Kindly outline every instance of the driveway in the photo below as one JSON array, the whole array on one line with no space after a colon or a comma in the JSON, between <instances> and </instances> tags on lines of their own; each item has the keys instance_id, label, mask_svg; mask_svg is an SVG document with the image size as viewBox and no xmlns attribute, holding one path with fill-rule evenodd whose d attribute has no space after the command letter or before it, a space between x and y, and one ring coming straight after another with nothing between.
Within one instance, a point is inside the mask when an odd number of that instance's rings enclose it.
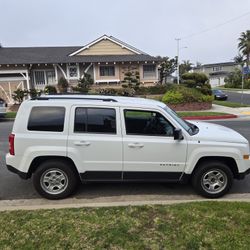
<instances>
[{"instance_id":1,"label":"driveway","mask_svg":"<svg viewBox=\"0 0 250 250\"><path fill-rule=\"evenodd\" d=\"M191 187L188 185L149 183L139 184L135 183L117 184L89 184L81 185L74 197L77 199L91 199L96 200L100 199L109 200L112 196L116 201L120 201L125 196L129 196L132 200L135 197L142 199L145 197L149 197L157 199L171 199L171 197L179 197L179 199L187 199L187 197L197 197ZM36 193L32 184L32 180L23 180L6 169L4 157L8 149L8 135L12 128L13 122L0 121L0 200L24 199L41 198ZM216 123L224 125L233 128L244 135L250 141L250 134L249 125L250 121L242 121L236 120L234 121L216 121ZM250 175L244 181L236 181L231 191L232 194L237 194L250 193Z\"/></svg>"}]
</instances>

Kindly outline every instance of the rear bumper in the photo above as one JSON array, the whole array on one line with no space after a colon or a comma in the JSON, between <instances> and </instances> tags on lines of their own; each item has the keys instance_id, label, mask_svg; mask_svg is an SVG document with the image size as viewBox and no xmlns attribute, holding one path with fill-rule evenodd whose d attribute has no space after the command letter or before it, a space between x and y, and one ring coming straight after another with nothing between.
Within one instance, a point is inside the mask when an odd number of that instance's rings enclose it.
<instances>
[{"instance_id":1,"label":"rear bumper","mask_svg":"<svg viewBox=\"0 0 250 250\"><path fill-rule=\"evenodd\" d=\"M8 165L7 164L7 169L11 172L17 174L20 178L25 179L31 178L30 177L29 173L22 172L12 166Z\"/></svg>"}]
</instances>

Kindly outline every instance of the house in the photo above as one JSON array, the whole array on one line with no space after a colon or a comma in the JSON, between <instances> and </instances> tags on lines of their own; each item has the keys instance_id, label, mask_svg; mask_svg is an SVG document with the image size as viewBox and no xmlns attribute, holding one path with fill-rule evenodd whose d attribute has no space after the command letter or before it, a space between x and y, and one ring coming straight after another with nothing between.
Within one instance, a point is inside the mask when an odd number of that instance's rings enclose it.
<instances>
[{"instance_id":1,"label":"house","mask_svg":"<svg viewBox=\"0 0 250 250\"><path fill-rule=\"evenodd\" d=\"M112 36L104 35L85 46L55 47L0 47L0 98L4 99L9 103L13 102L12 97L13 91L19 88L24 89L43 89L47 85L57 85L59 79L63 77L68 80L70 86L76 85L81 77L86 73L90 74L94 81L94 87L103 87L111 85L116 86L120 86L124 78L125 73L129 71L134 72L139 72L140 82L145 85L151 85L158 82L158 59L145 53L138 49Z\"/></svg>"},{"instance_id":2,"label":"house","mask_svg":"<svg viewBox=\"0 0 250 250\"><path fill-rule=\"evenodd\" d=\"M207 75L210 81L210 83L212 87L224 85L225 83L224 81L225 77L226 77L237 68L240 68L240 65L234 62L226 62L222 63L206 64L205 64L198 67L194 67L192 70L192 72L203 73Z\"/></svg>"}]
</instances>

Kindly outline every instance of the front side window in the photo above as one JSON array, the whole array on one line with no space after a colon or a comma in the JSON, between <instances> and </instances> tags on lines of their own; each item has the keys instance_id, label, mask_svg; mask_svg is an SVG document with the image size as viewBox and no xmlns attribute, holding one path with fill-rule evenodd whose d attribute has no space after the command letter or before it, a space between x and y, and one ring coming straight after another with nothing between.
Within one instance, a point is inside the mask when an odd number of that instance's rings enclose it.
<instances>
[{"instance_id":1,"label":"front side window","mask_svg":"<svg viewBox=\"0 0 250 250\"><path fill-rule=\"evenodd\" d=\"M113 66L100 66L100 76L115 76L115 67Z\"/></svg>"},{"instance_id":2,"label":"front side window","mask_svg":"<svg viewBox=\"0 0 250 250\"><path fill-rule=\"evenodd\" d=\"M143 65L143 78L155 78L156 76L156 65L152 65L154 64L150 65Z\"/></svg>"},{"instance_id":3,"label":"front side window","mask_svg":"<svg viewBox=\"0 0 250 250\"><path fill-rule=\"evenodd\" d=\"M33 131L45 131L58 132L62 132L64 128L65 108L63 107L33 107L30 114L28 124L28 130Z\"/></svg>"},{"instance_id":4,"label":"front side window","mask_svg":"<svg viewBox=\"0 0 250 250\"><path fill-rule=\"evenodd\" d=\"M126 134L131 135L137 135L158 136L169 136L169 137L173 136L174 131L174 127L167 121L165 117L163 117L160 113L152 111L130 110L125 110L124 113L125 118Z\"/></svg>"},{"instance_id":5,"label":"front side window","mask_svg":"<svg viewBox=\"0 0 250 250\"><path fill-rule=\"evenodd\" d=\"M116 134L116 114L115 109L97 108L80 108L80 107L75 109L75 117L74 132L83 133L101 133Z\"/></svg>"}]
</instances>

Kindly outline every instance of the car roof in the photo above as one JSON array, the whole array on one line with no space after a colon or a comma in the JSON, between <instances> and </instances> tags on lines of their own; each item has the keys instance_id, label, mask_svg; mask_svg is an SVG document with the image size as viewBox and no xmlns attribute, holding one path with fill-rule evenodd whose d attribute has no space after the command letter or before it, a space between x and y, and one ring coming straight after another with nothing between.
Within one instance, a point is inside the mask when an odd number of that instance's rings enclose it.
<instances>
[{"instance_id":1,"label":"car roof","mask_svg":"<svg viewBox=\"0 0 250 250\"><path fill-rule=\"evenodd\" d=\"M114 96L98 95L41 95L43 96L39 97L28 100L30 102L46 102L46 104L53 102L61 103L80 104L95 104L102 105L102 104L106 106L108 103L108 106L133 106L137 107L142 106L159 107L162 107L167 106L163 103L155 100L135 97Z\"/></svg>"}]
</instances>

